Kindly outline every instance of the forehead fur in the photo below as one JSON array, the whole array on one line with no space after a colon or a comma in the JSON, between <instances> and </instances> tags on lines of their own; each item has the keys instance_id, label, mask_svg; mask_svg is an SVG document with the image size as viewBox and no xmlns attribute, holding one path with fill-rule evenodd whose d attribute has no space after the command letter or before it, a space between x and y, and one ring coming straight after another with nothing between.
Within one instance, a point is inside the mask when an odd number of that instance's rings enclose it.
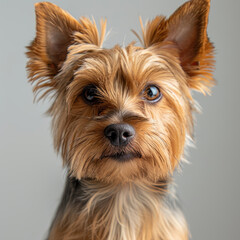
<instances>
[{"instance_id":1,"label":"forehead fur","mask_svg":"<svg viewBox=\"0 0 240 240\"><path fill-rule=\"evenodd\" d=\"M118 45L111 49L96 48L95 46L83 45L78 45L70 47L70 51L62 69L62 71L59 78L63 78L65 74L65 81L67 76L74 80L81 79L82 86L90 83L105 87L107 83L112 84L117 81L121 81L125 83L139 87L143 86L148 83L156 83L160 80L167 78L177 79L182 84L186 83L186 76L179 65L179 62L177 57L177 53L170 49L155 49L154 47L146 49L131 44L125 48L122 48Z\"/></svg>"},{"instance_id":2,"label":"forehead fur","mask_svg":"<svg viewBox=\"0 0 240 240\"><path fill-rule=\"evenodd\" d=\"M146 49L131 44L125 48L122 48L118 45L111 49L107 49L97 48L93 46L85 45L79 45L71 47L69 53L62 70L59 80L67 81L66 77L72 80L68 87L68 98L74 101L86 86L90 85L94 85L98 87L104 100L110 102L122 98L127 93L126 97L133 96L138 97L147 85L154 84L159 86L165 95L172 93L173 96L184 94L191 99L189 91L187 87L186 75L182 70L178 62L177 53L170 49L168 50L164 49L164 44L162 44L162 49L158 47L155 49L154 47ZM63 74L66 76L63 78Z\"/></svg>"}]
</instances>

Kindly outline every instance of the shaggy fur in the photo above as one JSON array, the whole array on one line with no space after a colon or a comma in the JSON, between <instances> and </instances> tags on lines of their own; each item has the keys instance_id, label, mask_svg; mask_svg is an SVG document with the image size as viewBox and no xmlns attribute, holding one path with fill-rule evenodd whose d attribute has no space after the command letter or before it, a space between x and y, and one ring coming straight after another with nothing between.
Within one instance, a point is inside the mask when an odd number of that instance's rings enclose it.
<instances>
[{"instance_id":1,"label":"shaggy fur","mask_svg":"<svg viewBox=\"0 0 240 240\"><path fill-rule=\"evenodd\" d=\"M187 136L192 136L193 126L192 113L194 109L194 101L191 94L191 89L204 93L209 93L209 88L215 83L212 77L213 61L213 45L209 40L206 32L210 4L210 0L191 0L179 8L169 19L159 16L143 25L141 20L142 37L135 33L142 44L142 48L131 43L125 49L118 45L111 49L102 48L106 27L106 21L102 20L100 34L93 19L82 18L78 21L61 9L53 4L45 2L36 4L36 12L37 30L35 39L28 48L27 55L29 59L27 66L30 82L34 84L34 91L39 100L51 95L52 104L48 112L52 119L52 125L55 149L62 154L63 162L68 171L67 181L63 197L49 232L48 240L183 240L187 240L189 235L187 225L181 212L177 206L171 179L172 174L182 158ZM107 126L120 123L127 123L135 129L136 134L129 144L123 147L113 147L103 133ZM151 84L161 90L162 99L154 103L146 100L144 89ZM83 93L86 86L96 86L98 102L90 105L84 101ZM133 159L126 161L113 160L113 154L131 153Z\"/></svg>"}]
</instances>

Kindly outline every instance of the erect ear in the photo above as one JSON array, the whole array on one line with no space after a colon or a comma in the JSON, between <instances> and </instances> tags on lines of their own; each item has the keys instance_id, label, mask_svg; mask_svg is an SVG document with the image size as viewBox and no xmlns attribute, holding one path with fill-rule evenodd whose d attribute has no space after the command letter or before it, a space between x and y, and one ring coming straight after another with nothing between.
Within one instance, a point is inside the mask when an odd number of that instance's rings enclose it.
<instances>
[{"instance_id":1,"label":"erect ear","mask_svg":"<svg viewBox=\"0 0 240 240\"><path fill-rule=\"evenodd\" d=\"M177 9L173 15L167 20L163 17L157 17L151 22L149 22L143 34L144 38L144 43L146 47L157 44L166 42L164 49L168 47L168 43L173 43L169 45L169 48L173 47L177 48L181 65L184 70L188 75L190 77L188 83L190 87L203 93L207 91L210 86L214 83L212 76L212 71L214 62L213 53L214 48L207 35L207 28L210 5L210 0L190 0Z\"/></svg>"},{"instance_id":2,"label":"erect ear","mask_svg":"<svg viewBox=\"0 0 240 240\"><path fill-rule=\"evenodd\" d=\"M29 59L27 64L28 76L31 82L35 84L33 91L36 92L46 89L43 93L40 99L56 89L60 86L64 86L58 82L55 78L62 68L64 62L67 58L69 52L70 46L78 48L78 46L83 46L85 53L87 48L82 45L87 44L89 48L100 48L103 41L106 25L106 21L101 21L101 35L99 35L95 20L92 21L87 18L81 18L79 22L69 14L54 4L46 2L42 2L35 5L36 17L36 36L33 42L27 47L28 51L26 54Z\"/></svg>"},{"instance_id":3,"label":"erect ear","mask_svg":"<svg viewBox=\"0 0 240 240\"><path fill-rule=\"evenodd\" d=\"M80 26L79 22L70 15L57 6L51 3L45 2L35 3L36 21L36 35L35 39L29 47L30 53L31 58L31 53L33 54L48 65L49 70L52 70L52 73L56 73L59 68L60 68L62 63L65 59L67 54L67 50L68 46L72 43L73 39L73 35L75 31L80 31Z\"/></svg>"},{"instance_id":4,"label":"erect ear","mask_svg":"<svg viewBox=\"0 0 240 240\"><path fill-rule=\"evenodd\" d=\"M78 43L85 43L94 44L100 47L102 39L99 39L97 28L95 22L91 22L88 18L82 18L79 22L69 14L57 6L51 3L47 2L41 2L35 4L36 18L36 35L35 39L29 47L28 46L29 51L27 54L29 58L33 58L33 55L38 58L45 63L46 63L51 73L55 74L61 68L62 64L66 58L67 54L68 47L74 43L74 34L78 32Z\"/></svg>"}]
</instances>

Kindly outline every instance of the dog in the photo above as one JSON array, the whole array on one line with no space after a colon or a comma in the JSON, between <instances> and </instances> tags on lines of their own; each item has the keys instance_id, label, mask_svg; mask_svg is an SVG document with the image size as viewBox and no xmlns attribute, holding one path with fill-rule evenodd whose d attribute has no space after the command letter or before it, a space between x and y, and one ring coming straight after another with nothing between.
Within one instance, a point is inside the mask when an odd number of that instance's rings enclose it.
<instances>
[{"instance_id":1,"label":"dog","mask_svg":"<svg viewBox=\"0 0 240 240\"><path fill-rule=\"evenodd\" d=\"M169 18L158 16L144 25L140 19L142 34L135 33L142 46L131 43L125 47L117 45L111 49L104 49L102 45L106 29L106 20L101 20L99 32L94 20L83 17L79 21L57 6L48 2L36 3L36 37L27 48L27 68L29 80L33 85L33 90L38 100L50 97L52 104L48 112L52 119L52 127L55 150L61 153L64 165L68 172L64 193L49 231L47 240L185 240L190 238L187 224L177 202L172 178L174 170L178 167L184 157L184 149L193 134L193 113L196 109L192 95L192 89L204 94L208 93L215 82L213 77L214 63L214 47L207 36L207 29L210 0L190 0L177 9Z\"/></svg>"}]
</instances>

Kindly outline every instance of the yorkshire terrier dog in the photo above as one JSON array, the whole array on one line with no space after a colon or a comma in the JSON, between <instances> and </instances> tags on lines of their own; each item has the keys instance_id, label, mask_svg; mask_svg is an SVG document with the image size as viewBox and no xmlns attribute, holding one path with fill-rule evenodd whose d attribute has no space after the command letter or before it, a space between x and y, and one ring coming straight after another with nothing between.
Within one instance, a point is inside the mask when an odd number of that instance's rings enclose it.
<instances>
[{"instance_id":1,"label":"yorkshire terrier dog","mask_svg":"<svg viewBox=\"0 0 240 240\"><path fill-rule=\"evenodd\" d=\"M102 48L107 21L102 20L100 33L98 32L95 21L84 17L78 21L54 4L46 2L36 3L36 37L28 48L27 55L29 59L27 66L30 81L34 86L33 90L40 99L51 96L52 104L48 112L52 119L52 127L55 149L61 153L68 174L63 196L49 231L47 240L185 240L189 238L189 231L183 215L178 207L173 186L172 175L184 156L184 148L188 138L192 136L193 128L193 119L192 114L195 109L191 89L207 94L215 83L212 74L214 66L214 48L207 35L207 28L210 0L189 0L168 18L159 16L143 25L141 20L142 37L135 33L143 46L137 46L134 42L123 48L117 45L111 49Z\"/></svg>"}]
</instances>

